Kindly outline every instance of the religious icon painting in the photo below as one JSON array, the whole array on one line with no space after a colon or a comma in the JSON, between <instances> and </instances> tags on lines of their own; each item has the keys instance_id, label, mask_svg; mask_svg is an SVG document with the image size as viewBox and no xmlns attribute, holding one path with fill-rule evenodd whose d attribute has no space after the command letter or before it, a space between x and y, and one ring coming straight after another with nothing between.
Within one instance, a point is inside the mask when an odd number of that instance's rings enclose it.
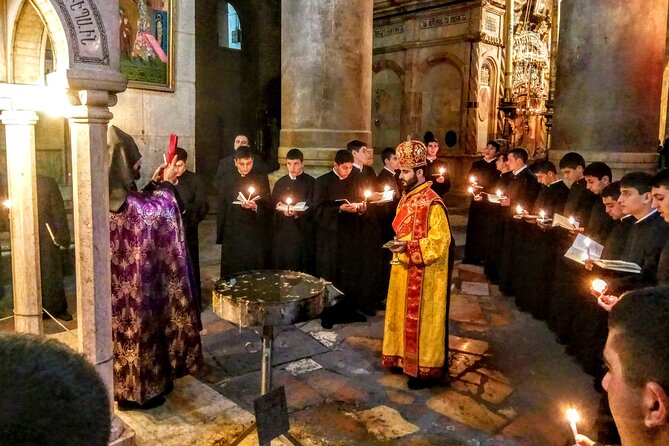
<instances>
[{"instance_id":1,"label":"religious icon painting","mask_svg":"<svg viewBox=\"0 0 669 446\"><path fill-rule=\"evenodd\" d=\"M173 0L119 0L120 70L128 79L128 87L135 88L168 91L174 91L173 30Z\"/></svg>"}]
</instances>

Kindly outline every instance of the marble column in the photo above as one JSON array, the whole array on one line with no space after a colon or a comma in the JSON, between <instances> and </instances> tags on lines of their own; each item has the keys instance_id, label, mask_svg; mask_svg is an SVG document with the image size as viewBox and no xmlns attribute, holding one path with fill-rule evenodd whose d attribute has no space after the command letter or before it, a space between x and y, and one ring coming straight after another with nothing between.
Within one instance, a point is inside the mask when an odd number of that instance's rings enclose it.
<instances>
[{"instance_id":1,"label":"marble column","mask_svg":"<svg viewBox=\"0 0 669 446\"><path fill-rule=\"evenodd\" d=\"M282 126L280 137L279 159L283 167L287 151L295 147L303 151L308 170L313 174L319 174L331 168L335 151L346 147L347 142L353 139L363 140L371 145L372 16L373 12L373 0L283 0L281 9L282 19Z\"/></svg>"},{"instance_id":2,"label":"marble column","mask_svg":"<svg viewBox=\"0 0 669 446\"><path fill-rule=\"evenodd\" d=\"M42 315L40 269L40 258L37 201L35 144L35 132L34 127L39 117L32 111L14 111L6 110L0 115L0 119L5 126L7 155L8 191L11 203L10 214L11 253L12 267L12 282L14 305L14 323L16 332L42 334Z\"/></svg>"},{"instance_id":3,"label":"marble column","mask_svg":"<svg viewBox=\"0 0 669 446\"><path fill-rule=\"evenodd\" d=\"M73 161L72 179L75 186L73 194L73 210L76 269L77 311L79 327L79 350L96 368L108 390L111 406L113 402L111 296L108 172L107 126L112 116L108 108L111 97L107 91L79 91L80 105L71 108L69 118Z\"/></svg>"},{"instance_id":4,"label":"marble column","mask_svg":"<svg viewBox=\"0 0 669 446\"><path fill-rule=\"evenodd\" d=\"M604 161L614 170L614 179L619 179L624 172L635 170L651 171L656 167L657 156L656 152L659 130L661 94L667 26L668 0L651 1L641 0L563 0L561 6L560 31L556 85L552 149L549 158L557 160L568 151L581 152L588 162Z\"/></svg>"}]
</instances>

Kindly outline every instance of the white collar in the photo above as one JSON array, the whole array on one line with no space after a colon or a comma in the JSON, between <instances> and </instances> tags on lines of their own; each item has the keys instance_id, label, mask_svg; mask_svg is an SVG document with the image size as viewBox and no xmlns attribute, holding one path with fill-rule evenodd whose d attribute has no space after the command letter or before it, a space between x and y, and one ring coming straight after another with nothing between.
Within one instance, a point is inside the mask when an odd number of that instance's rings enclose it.
<instances>
[{"instance_id":1,"label":"white collar","mask_svg":"<svg viewBox=\"0 0 669 446\"><path fill-rule=\"evenodd\" d=\"M638 220L637 220L635 224L637 224L648 218L654 214L658 212L658 210L656 209L654 209L642 218Z\"/></svg>"},{"instance_id":2,"label":"white collar","mask_svg":"<svg viewBox=\"0 0 669 446\"><path fill-rule=\"evenodd\" d=\"M384 169L393 174L394 175L395 175L395 171L390 169L386 166L384 166Z\"/></svg>"},{"instance_id":3,"label":"white collar","mask_svg":"<svg viewBox=\"0 0 669 446\"><path fill-rule=\"evenodd\" d=\"M434 162L437 158L436 156L432 158L429 157L429 156L425 158L427 159L427 160L431 162Z\"/></svg>"},{"instance_id":4,"label":"white collar","mask_svg":"<svg viewBox=\"0 0 669 446\"><path fill-rule=\"evenodd\" d=\"M515 176L517 175L525 169L527 168L527 164L525 165L519 169L515 171L513 171L513 175Z\"/></svg>"},{"instance_id":5,"label":"white collar","mask_svg":"<svg viewBox=\"0 0 669 446\"><path fill-rule=\"evenodd\" d=\"M343 180L345 179L341 177L334 168L332 170L339 179L339 180Z\"/></svg>"},{"instance_id":6,"label":"white collar","mask_svg":"<svg viewBox=\"0 0 669 446\"><path fill-rule=\"evenodd\" d=\"M363 170L363 166L359 165L355 163L353 163L354 168L355 167L361 171Z\"/></svg>"},{"instance_id":7,"label":"white collar","mask_svg":"<svg viewBox=\"0 0 669 446\"><path fill-rule=\"evenodd\" d=\"M549 186L551 186L559 182L560 182L564 181L561 179L559 179L549 184Z\"/></svg>"},{"instance_id":8,"label":"white collar","mask_svg":"<svg viewBox=\"0 0 669 446\"><path fill-rule=\"evenodd\" d=\"M294 176L289 173L288 174L289 178L292 180L294 180L304 172L302 171L296 176Z\"/></svg>"}]
</instances>

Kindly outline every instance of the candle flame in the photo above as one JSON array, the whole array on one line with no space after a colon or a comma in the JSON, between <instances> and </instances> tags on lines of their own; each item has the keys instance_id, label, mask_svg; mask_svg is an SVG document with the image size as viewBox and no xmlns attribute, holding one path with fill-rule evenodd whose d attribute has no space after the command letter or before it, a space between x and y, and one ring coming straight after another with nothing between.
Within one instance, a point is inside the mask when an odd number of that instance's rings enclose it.
<instances>
[{"instance_id":1,"label":"candle flame","mask_svg":"<svg viewBox=\"0 0 669 446\"><path fill-rule=\"evenodd\" d=\"M255 191L254 187L250 186L248 190L249 194L253 194Z\"/></svg>"},{"instance_id":2,"label":"candle flame","mask_svg":"<svg viewBox=\"0 0 669 446\"><path fill-rule=\"evenodd\" d=\"M468 187L468 192L470 193L474 193L474 188L471 186Z\"/></svg>"},{"instance_id":3,"label":"candle flame","mask_svg":"<svg viewBox=\"0 0 669 446\"><path fill-rule=\"evenodd\" d=\"M287 199L286 197L286 204L290 205L291 203L292 205L292 198L288 197Z\"/></svg>"},{"instance_id":4,"label":"candle flame","mask_svg":"<svg viewBox=\"0 0 669 446\"><path fill-rule=\"evenodd\" d=\"M441 167L439 170L439 173L442 174L445 172L445 168Z\"/></svg>"},{"instance_id":5,"label":"candle flame","mask_svg":"<svg viewBox=\"0 0 669 446\"><path fill-rule=\"evenodd\" d=\"M573 225L575 224L575 220L573 216L570 216L569 219L568 218L570 224Z\"/></svg>"},{"instance_id":6,"label":"candle flame","mask_svg":"<svg viewBox=\"0 0 669 446\"><path fill-rule=\"evenodd\" d=\"M544 219L546 215L545 211L544 210L540 210L539 214L540 218Z\"/></svg>"},{"instance_id":7,"label":"candle flame","mask_svg":"<svg viewBox=\"0 0 669 446\"><path fill-rule=\"evenodd\" d=\"M496 191L496 195L499 197L502 197L502 193L501 189L497 189Z\"/></svg>"},{"instance_id":8,"label":"candle flame","mask_svg":"<svg viewBox=\"0 0 669 446\"><path fill-rule=\"evenodd\" d=\"M517 205L516 209L517 213L517 214L521 214L523 210L522 206L521 205Z\"/></svg>"},{"instance_id":9,"label":"candle flame","mask_svg":"<svg viewBox=\"0 0 669 446\"><path fill-rule=\"evenodd\" d=\"M598 293L603 293L606 289L608 285L607 284L603 279L598 278L592 281L592 289Z\"/></svg>"},{"instance_id":10,"label":"candle flame","mask_svg":"<svg viewBox=\"0 0 669 446\"><path fill-rule=\"evenodd\" d=\"M370 190L366 190L364 193L364 196L366 199L370 197L372 193L371 192Z\"/></svg>"},{"instance_id":11,"label":"candle flame","mask_svg":"<svg viewBox=\"0 0 669 446\"><path fill-rule=\"evenodd\" d=\"M9 209L12 207L12 203L11 200L7 199L3 201L2 204L3 207Z\"/></svg>"},{"instance_id":12,"label":"candle flame","mask_svg":"<svg viewBox=\"0 0 669 446\"><path fill-rule=\"evenodd\" d=\"M471 183L476 183L477 181L475 176L470 176L470 178L469 179Z\"/></svg>"},{"instance_id":13,"label":"candle flame","mask_svg":"<svg viewBox=\"0 0 669 446\"><path fill-rule=\"evenodd\" d=\"M390 190L390 186L388 185L384 185L384 192Z\"/></svg>"},{"instance_id":14,"label":"candle flame","mask_svg":"<svg viewBox=\"0 0 669 446\"><path fill-rule=\"evenodd\" d=\"M567 419L569 422L574 424L580 421L580 416L577 410L573 408L569 408L571 409L567 409L566 414Z\"/></svg>"}]
</instances>

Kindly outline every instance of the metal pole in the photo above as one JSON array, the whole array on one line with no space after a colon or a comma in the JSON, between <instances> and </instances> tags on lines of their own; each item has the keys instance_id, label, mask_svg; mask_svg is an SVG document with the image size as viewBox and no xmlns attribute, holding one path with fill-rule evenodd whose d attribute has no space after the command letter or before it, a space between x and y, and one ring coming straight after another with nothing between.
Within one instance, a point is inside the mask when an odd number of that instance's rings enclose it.
<instances>
[{"instance_id":1,"label":"metal pole","mask_svg":"<svg viewBox=\"0 0 669 446\"><path fill-rule=\"evenodd\" d=\"M505 27L506 31L505 36L505 84L504 99L507 101L511 101L513 96L513 69L514 71L513 63L514 41L514 0L506 0L506 6Z\"/></svg>"},{"instance_id":2,"label":"metal pole","mask_svg":"<svg viewBox=\"0 0 669 446\"><path fill-rule=\"evenodd\" d=\"M261 381L261 395L264 395L271 390L272 362L273 338L273 326L265 325L263 326L262 343L263 341L262 350Z\"/></svg>"}]
</instances>

